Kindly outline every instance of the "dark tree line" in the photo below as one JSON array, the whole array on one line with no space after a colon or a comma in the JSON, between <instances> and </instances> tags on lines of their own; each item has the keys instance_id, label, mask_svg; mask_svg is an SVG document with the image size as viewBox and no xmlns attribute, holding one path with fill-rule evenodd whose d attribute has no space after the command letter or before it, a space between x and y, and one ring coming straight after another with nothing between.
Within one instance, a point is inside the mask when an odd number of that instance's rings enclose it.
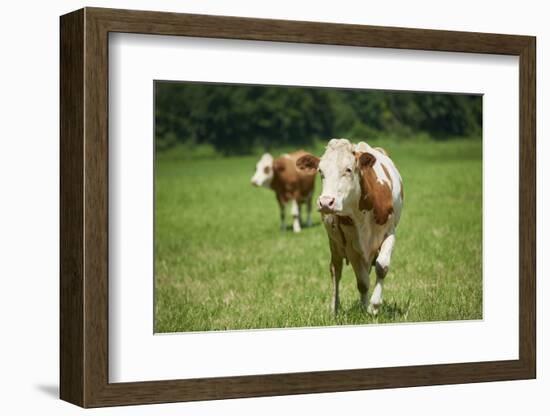
<instances>
[{"instance_id":1,"label":"dark tree line","mask_svg":"<svg viewBox=\"0 0 550 416\"><path fill-rule=\"evenodd\" d=\"M481 131L482 100L480 96L436 93L389 92L380 91L294 87L277 87L159 82L155 82L155 137L158 150L167 149L179 143L208 143L224 154L244 154L260 147L264 149L292 145L301 146L311 144L318 139L325 140L332 137L348 137L355 140L372 138L381 135L391 135L405 140L419 133L428 133L433 139L442 140L450 137L479 135Z\"/></svg>"}]
</instances>

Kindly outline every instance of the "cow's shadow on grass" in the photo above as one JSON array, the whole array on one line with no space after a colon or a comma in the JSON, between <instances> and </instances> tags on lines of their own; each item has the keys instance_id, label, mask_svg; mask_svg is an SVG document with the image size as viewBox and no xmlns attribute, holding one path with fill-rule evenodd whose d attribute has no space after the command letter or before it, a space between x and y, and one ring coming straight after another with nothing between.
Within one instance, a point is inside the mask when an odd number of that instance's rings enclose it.
<instances>
[{"instance_id":1,"label":"cow's shadow on grass","mask_svg":"<svg viewBox=\"0 0 550 416\"><path fill-rule=\"evenodd\" d=\"M347 308L341 308L336 318L336 322L349 322L350 318L355 324L370 323L383 323L402 322L407 320L411 305L410 298L404 302L399 302L392 300L388 301L384 301L380 307L378 314L374 315L367 312L367 308L358 301L355 302Z\"/></svg>"},{"instance_id":2,"label":"cow's shadow on grass","mask_svg":"<svg viewBox=\"0 0 550 416\"><path fill-rule=\"evenodd\" d=\"M411 301L409 299L403 303L399 303L396 301L384 302L381 306L380 312L375 319L383 318L385 322L387 320L389 321L401 319L407 319L411 305Z\"/></svg>"}]
</instances>

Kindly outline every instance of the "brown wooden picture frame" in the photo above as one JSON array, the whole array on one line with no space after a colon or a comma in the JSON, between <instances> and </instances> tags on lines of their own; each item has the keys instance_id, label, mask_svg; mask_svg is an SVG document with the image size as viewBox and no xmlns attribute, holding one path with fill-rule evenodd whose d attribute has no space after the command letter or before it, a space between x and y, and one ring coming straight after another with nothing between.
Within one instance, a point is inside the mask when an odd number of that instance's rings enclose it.
<instances>
[{"instance_id":1,"label":"brown wooden picture frame","mask_svg":"<svg viewBox=\"0 0 550 416\"><path fill-rule=\"evenodd\" d=\"M85 8L60 17L60 258L60 398L83 407L90 407L345 391L369 389L526 379L536 378L536 149L535 145L536 77L536 38L529 36L508 35L245 18L92 8ZM513 360L296 373L121 383L110 383L108 377L108 117L108 34L115 32L355 46L510 55L519 56L520 78L519 113L520 117L519 142L520 171L519 190L519 360Z\"/></svg>"}]
</instances>

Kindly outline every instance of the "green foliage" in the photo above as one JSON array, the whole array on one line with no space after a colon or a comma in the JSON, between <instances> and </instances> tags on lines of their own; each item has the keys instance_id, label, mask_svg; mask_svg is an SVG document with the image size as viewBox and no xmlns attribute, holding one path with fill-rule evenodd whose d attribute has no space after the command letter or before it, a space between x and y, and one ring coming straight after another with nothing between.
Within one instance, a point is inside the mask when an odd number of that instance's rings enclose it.
<instances>
[{"instance_id":1,"label":"green foliage","mask_svg":"<svg viewBox=\"0 0 550 416\"><path fill-rule=\"evenodd\" d=\"M155 82L155 128L156 150L163 151L179 144L208 144L224 155L254 153L257 149L268 150L274 147L289 146L296 148L310 145L320 139L325 140L332 137L349 137L355 140L368 139L382 135L392 135L405 140L420 132L425 132L437 139L445 139L450 137L479 135L481 131L481 96L434 93L419 93L296 87L232 85L164 82Z\"/></svg>"},{"instance_id":2,"label":"green foliage","mask_svg":"<svg viewBox=\"0 0 550 416\"><path fill-rule=\"evenodd\" d=\"M380 315L374 319L361 309L351 266L345 266L341 286L342 311L336 318L330 311L331 281L328 268L329 252L326 234L318 213L313 213L314 225L298 234L279 231L279 216L277 204L271 190L253 188L249 183L257 157L249 156L184 160L171 158L168 153L157 154L155 240L155 331L166 332L266 328L476 319L482 319L482 141L474 139L437 142L432 140L380 141L373 143L387 149L400 170L404 181L405 205L397 233L397 241L389 273L385 280L384 301ZM318 182L314 198L319 195L320 187ZM308 148L318 154L320 148ZM371 272L371 288L375 277Z\"/></svg>"}]
</instances>

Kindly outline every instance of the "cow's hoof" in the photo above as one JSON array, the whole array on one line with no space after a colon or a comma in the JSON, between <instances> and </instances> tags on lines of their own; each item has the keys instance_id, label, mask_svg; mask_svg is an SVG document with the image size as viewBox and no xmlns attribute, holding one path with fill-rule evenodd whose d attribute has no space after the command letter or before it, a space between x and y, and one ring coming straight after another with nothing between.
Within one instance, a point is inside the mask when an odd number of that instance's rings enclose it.
<instances>
[{"instance_id":1,"label":"cow's hoof","mask_svg":"<svg viewBox=\"0 0 550 416\"><path fill-rule=\"evenodd\" d=\"M377 316L379 312L380 308L380 304L372 304L371 302L367 308L367 313L371 314L369 315Z\"/></svg>"}]
</instances>

